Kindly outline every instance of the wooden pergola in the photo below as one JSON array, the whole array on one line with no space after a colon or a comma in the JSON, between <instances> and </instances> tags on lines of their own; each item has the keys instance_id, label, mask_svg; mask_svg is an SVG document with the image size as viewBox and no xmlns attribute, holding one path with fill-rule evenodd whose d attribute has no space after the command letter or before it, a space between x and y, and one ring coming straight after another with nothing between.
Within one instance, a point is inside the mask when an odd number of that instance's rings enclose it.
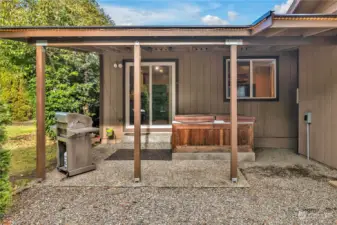
<instances>
[{"instance_id":1,"label":"wooden pergola","mask_svg":"<svg viewBox=\"0 0 337 225\"><path fill-rule=\"evenodd\" d=\"M141 140L141 120L140 116L141 102L140 77L141 55L142 47L157 46L228 46L230 50L230 78L232 83L230 105L231 129L231 169L230 178L235 183L238 177L237 136L237 68L238 46L243 45L256 47L263 46L268 46L275 49L284 50L296 48L301 45L336 45L337 15L277 15L270 11L251 25L247 26L176 26L172 27L162 26L134 27L0 27L0 38L28 42L26 43L36 45L36 61L37 129L36 147L37 151L36 169L38 178L45 179L46 173L45 166L46 156L45 123L45 55L46 47L56 47L88 52L92 51L101 53L106 49L113 49L124 46L133 49L134 57L134 178L137 183L141 180Z\"/></svg>"}]
</instances>

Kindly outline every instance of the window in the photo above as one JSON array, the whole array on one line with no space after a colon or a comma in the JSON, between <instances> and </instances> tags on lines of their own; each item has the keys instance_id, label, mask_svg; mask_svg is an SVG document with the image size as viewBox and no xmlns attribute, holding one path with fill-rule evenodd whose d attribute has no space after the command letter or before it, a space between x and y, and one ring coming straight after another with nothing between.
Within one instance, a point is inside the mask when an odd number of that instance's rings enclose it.
<instances>
[{"instance_id":1,"label":"window","mask_svg":"<svg viewBox=\"0 0 337 225\"><path fill-rule=\"evenodd\" d=\"M243 59L238 59L237 64L237 93L238 99L251 99L272 100L276 100L278 96L277 95L277 59L273 58L256 58L252 59L247 58ZM226 78L226 99L230 99L230 89L231 85L230 78L230 59L226 59L226 72L225 70Z\"/></svg>"}]
</instances>

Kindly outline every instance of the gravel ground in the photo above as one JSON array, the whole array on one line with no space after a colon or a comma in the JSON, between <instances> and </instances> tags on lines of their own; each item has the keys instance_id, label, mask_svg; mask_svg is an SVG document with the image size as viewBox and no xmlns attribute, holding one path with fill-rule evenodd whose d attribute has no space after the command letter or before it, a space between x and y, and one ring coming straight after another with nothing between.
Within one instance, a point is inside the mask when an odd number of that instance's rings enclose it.
<instances>
[{"instance_id":1,"label":"gravel ground","mask_svg":"<svg viewBox=\"0 0 337 225\"><path fill-rule=\"evenodd\" d=\"M241 171L250 184L250 188L165 188L145 187L131 188L99 187L54 187L43 185L37 185L17 196L16 203L6 218L17 224L150 224L325 224L337 224L337 189L329 185L327 181L337 177L337 172L316 163L307 163L305 159L287 150L262 150L257 152L257 162L241 164Z\"/></svg>"}]
</instances>

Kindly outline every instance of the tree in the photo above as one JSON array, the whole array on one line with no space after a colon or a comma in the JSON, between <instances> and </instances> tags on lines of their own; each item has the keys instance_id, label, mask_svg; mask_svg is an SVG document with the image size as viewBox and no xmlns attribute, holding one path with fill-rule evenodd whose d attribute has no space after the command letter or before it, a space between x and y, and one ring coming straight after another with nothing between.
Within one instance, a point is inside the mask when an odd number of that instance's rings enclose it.
<instances>
[{"instance_id":1,"label":"tree","mask_svg":"<svg viewBox=\"0 0 337 225\"><path fill-rule=\"evenodd\" d=\"M55 111L61 111L85 113L94 117L98 117L99 97L99 75L98 56L92 53L87 54L61 49L47 48L46 61L46 109L47 131L50 131L48 127L54 123ZM113 21L104 12L99 6L95 0L59 0L55 1L45 0L13 0L11 1L0 1L0 26L79 26L102 25L114 25ZM31 107L35 102L35 48L26 44L7 40L0 42L0 85L5 88L1 89L0 96L10 107L14 119L19 120L23 120L31 118L34 114L35 107Z\"/></svg>"},{"instance_id":2,"label":"tree","mask_svg":"<svg viewBox=\"0 0 337 225\"><path fill-rule=\"evenodd\" d=\"M0 99L5 102L9 105L9 109L12 115L12 119L15 121L22 121L31 120L33 111L32 103L30 100L28 90L27 92L25 81L20 73L15 74L5 70L3 71L0 70Z\"/></svg>"},{"instance_id":3,"label":"tree","mask_svg":"<svg viewBox=\"0 0 337 225\"><path fill-rule=\"evenodd\" d=\"M24 43L7 40L0 40L0 220L11 199L11 190L8 173L10 158L10 152L1 149L1 145L6 139L4 125L8 123L10 119L9 110L14 120L25 120L30 119L34 116L35 94L35 48ZM99 104L99 75L98 56L92 53L88 54L59 49L48 48L47 52L46 73L46 109L47 131L51 134L49 126L54 123L55 111L64 111L85 113L91 116L97 116ZM97 25L114 25L113 21L104 12L94 0L0 0L0 26L74 26Z\"/></svg>"}]
</instances>

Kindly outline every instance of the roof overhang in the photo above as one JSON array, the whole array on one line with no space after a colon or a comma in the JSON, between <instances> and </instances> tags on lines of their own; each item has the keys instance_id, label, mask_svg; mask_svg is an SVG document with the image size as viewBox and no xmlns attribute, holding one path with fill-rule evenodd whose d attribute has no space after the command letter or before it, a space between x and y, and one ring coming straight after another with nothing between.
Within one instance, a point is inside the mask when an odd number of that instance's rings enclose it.
<instances>
[{"instance_id":1,"label":"roof overhang","mask_svg":"<svg viewBox=\"0 0 337 225\"><path fill-rule=\"evenodd\" d=\"M206 37L213 36L250 36L249 26L220 26L186 27L181 26L179 27L167 27L163 26L159 27L121 27L117 26L111 27L107 27L101 26L103 27L0 27L0 38L7 38L11 39L20 38L33 38L44 37L48 38L55 37L154 37L152 36L161 37L181 37L202 36Z\"/></svg>"},{"instance_id":2,"label":"roof overhang","mask_svg":"<svg viewBox=\"0 0 337 225\"><path fill-rule=\"evenodd\" d=\"M289 36L293 37L304 38L308 36L323 36L323 38L326 33L329 39L337 35L334 31L337 27L337 15L333 14L279 14L271 13L263 18L252 27L252 35L258 36L271 37L285 37Z\"/></svg>"},{"instance_id":3,"label":"roof overhang","mask_svg":"<svg viewBox=\"0 0 337 225\"><path fill-rule=\"evenodd\" d=\"M242 39L244 44L249 44L254 45L263 40L265 44L267 39L270 44L277 43L285 45L287 40L290 43L296 42L297 44L324 43L335 44L337 24L337 15L331 14L292 14L280 15L270 11L249 26L106 26L68 27L0 27L0 38L22 41L29 43L34 44L38 41L44 41L50 46L60 46L66 43L75 45L92 45L96 44L108 45L107 43L118 45L117 42L124 43L132 43L135 41L139 41L143 43L175 42L208 41L224 41L230 39ZM323 36L327 33L329 33L328 37Z\"/></svg>"}]
</instances>

